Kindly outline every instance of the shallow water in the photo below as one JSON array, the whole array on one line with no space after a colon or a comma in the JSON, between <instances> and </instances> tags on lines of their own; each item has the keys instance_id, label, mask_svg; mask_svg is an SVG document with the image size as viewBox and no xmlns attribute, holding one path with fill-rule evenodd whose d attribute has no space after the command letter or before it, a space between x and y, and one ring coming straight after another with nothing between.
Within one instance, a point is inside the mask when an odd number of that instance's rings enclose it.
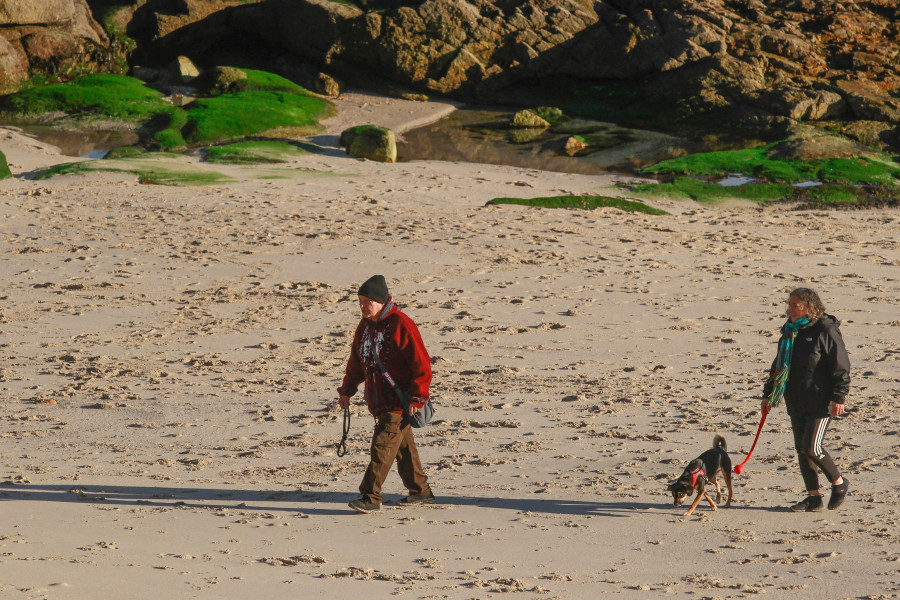
<instances>
[{"instance_id":1,"label":"shallow water","mask_svg":"<svg viewBox=\"0 0 900 600\"><path fill-rule=\"evenodd\" d=\"M819 181L804 181L806 182L795 183L790 185L796 188L804 188L817 187L823 185L823 183Z\"/></svg>"},{"instance_id":2,"label":"shallow water","mask_svg":"<svg viewBox=\"0 0 900 600\"><path fill-rule=\"evenodd\" d=\"M718 185L726 187L736 187L753 183L758 183L761 181L754 177L735 174L727 177L718 181L717 180Z\"/></svg>"},{"instance_id":3,"label":"shallow water","mask_svg":"<svg viewBox=\"0 0 900 600\"><path fill-rule=\"evenodd\" d=\"M62 130L44 125L40 125L16 123L1 123L5 125L9 125L19 128L26 134L34 137L42 142L48 143L60 148L61 153L67 156L90 158L102 158L110 150L117 147L135 145L138 141L138 135L132 131L122 130L108 130L86 131Z\"/></svg>"},{"instance_id":4,"label":"shallow water","mask_svg":"<svg viewBox=\"0 0 900 600\"><path fill-rule=\"evenodd\" d=\"M663 160L686 154L706 150L702 143L652 131L624 128L611 123L604 123L605 133L609 133L609 145L590 154L571 156L564 151L565 142L571 134L551 129L544 132L530 143L515 143L510 140L510 130L505 127L517 109L467 108L458 110L433 124L406 132L398 143L398 161L434 160L497 164L553 171L586 174L594 174L614 172L633 174L636 170Z\"/></svg>"}]
</instances>

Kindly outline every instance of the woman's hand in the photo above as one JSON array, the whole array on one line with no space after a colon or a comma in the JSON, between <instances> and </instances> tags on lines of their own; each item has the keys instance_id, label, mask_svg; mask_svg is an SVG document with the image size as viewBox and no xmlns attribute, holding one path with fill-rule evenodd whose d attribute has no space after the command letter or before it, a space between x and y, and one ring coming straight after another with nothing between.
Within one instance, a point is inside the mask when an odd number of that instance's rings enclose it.
<instances>
[{"instance_id":1,"label":"woman's hand","mask_svg":"<svg viewBox=\"0 0 900 600\"><path fill-rule=\"evenodd\" d=\"M339 394L339 398L338 400L340 408L345 409L349 408L350 396Z\"/></svg>"},{"instance_id":2,"label":"woman's hand","mask_svg":"<svg viewBox=\"0 0 900 600\"><path fill-rule=\"evenodd\" d=\"M845 413L844 404L839 404L832 401L829 404L829 412L834 418L841 415Z\"/></svg>"}]
</instances>

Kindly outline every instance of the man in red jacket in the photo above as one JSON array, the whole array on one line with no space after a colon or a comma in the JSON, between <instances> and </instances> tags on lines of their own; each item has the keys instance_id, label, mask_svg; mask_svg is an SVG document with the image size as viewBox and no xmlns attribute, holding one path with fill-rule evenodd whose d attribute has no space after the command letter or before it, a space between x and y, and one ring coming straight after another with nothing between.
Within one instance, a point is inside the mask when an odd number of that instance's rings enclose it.
<instances>
[{"instance_id":1,"label":"man in red jacket","mask_svg":"<svg viewBox=\"0 0 900 600\"><path fill-rule=\"evenodd\" d=\"M400 389L408 394L410 413L416 413L429 398L429 388L432 376L430 359L415 323L394 304L383 276L375 275L364 282L357 293L362 317L356 331L342 384L338 389L340 408L347 408L360 383L364 383L364 399L376 422L370 450L371 459L359 488L362 497L349 503L350 507L362 514L380 510L382 499L381 488L395 458L398 465L398 471L409 495L399 501L400 505L433 504L435 500L420 462L411 427L395 391L383 375L376 356Z\"/></svg>"}]
</instances>

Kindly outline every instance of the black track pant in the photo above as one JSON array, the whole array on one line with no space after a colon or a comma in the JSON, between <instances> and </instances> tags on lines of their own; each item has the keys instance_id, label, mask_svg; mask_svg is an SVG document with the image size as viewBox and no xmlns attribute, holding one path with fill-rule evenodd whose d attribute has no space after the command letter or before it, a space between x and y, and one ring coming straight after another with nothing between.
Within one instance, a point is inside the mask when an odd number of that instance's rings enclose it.
<instances>
[{"instance_id":1,"label":"black track pant","mask_svg":"<svg viewBox=\"0 0 900 600\"><path fill-rule=\"evenodd\" d=\"M831 417L811 417L802 415L790 415L796 450L798 454L800 470L807 491L814 491L819 489L818 477L816 467L824 473L830 484L841 476L840 472L832 458L822 446L822 441L831 421Z\"/></svg>"}]
</instances>

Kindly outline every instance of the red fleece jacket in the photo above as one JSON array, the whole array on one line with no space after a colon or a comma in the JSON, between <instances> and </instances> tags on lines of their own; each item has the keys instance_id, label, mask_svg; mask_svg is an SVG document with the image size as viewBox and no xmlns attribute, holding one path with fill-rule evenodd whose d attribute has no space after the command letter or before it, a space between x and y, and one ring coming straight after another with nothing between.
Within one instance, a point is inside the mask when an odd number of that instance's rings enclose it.
<instances>
[{"instance_id":1,"label":"red fleece jacket","mask_svg":"<svg viewBox=\"0 0 900 600\"><path fill-rule=\"evenodd\" d=\"M400 388L408 394L410 402L420 407L429 399L429 388L432 378L431 361L415 323L407 316L389 299L375 323L363 318L356 329L345 374L339 393L348 396L354 395L360 383L364 383L364 398L370 412L374 415L382 411L402 412L402 406L391 385L384 378L374 358L376 352L387 370Z\"/></svg>"}]
</instances>

